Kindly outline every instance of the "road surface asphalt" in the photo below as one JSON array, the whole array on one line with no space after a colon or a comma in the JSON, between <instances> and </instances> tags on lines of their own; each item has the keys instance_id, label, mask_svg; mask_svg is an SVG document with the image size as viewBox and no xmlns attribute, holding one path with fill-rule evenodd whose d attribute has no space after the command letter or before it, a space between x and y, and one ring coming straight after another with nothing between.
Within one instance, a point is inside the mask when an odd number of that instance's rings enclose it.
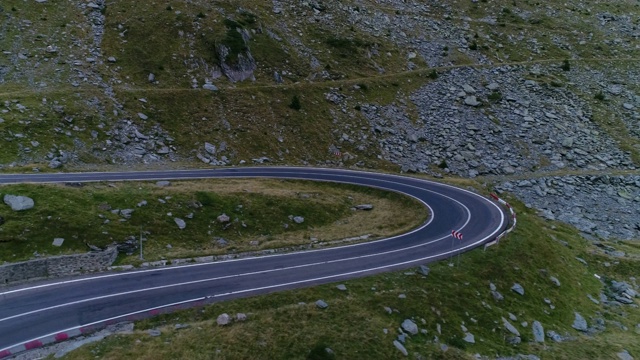
<instances>
[{"instance_id":1,"label":"road surface asphalt","mask_svg":"<svg viewBox=\"0 0 640 360\"><path fill-rule=\"evenodd\" d=\"M393 175L337 169L282 167L247 167L198 170L94 173L0 174L0 184L25 183L168 180L214 178L282 178L327 181L357 184L395 191L417 198L429 208L430 218L419 227L405 234L386 239L339 247L210 263L113 273L108 273L33 283L0 289L0 354L11 354L24 349L24 343L39 346L41 338L62 340L67 334L154 313L158 308L206 303L345 280L398 269L403 269L445 258L456 253L466 251L492 240L506 228L507 220L502 210L491 200L466 190L447 185L415 178ZM464 235L463 240L453 240L451 230L461 231Z\"/></svg>"}]
</instances>

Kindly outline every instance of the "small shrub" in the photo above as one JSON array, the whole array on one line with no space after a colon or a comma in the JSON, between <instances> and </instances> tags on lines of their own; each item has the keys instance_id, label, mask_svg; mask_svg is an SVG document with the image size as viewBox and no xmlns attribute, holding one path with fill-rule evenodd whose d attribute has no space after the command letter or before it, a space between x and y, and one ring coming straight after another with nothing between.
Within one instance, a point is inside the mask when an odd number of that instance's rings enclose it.
<instances>
[{"instance_id":1,"label":"small shrub","mask_svg":"<svg viewBox=\"0 0 640 360\"><path fill-rule=\"evenodd\" d=\"M467 343L461 338L457 337L452 337L446 342L450 345L454 347L465 351Z\"/></svg>"},{"instance_id":2,"label":"small shrub","mask_svg":"<svg viewBox=\"0 0 640 360\"><path fill-rule=\"evenodd\" d=\"M359 105L355 105L354 109L357 111L360 111L361 110L361 106Z\"/></svg>"},{"instance_id":3,"label":"small shrub","mask_svg":"<svg viewBox=\"0 0 640 360\"><path fill-rule=\"evenodd\" d=\"M361 90L366 91L368 90L368 88L367 84L363 83L358 83L360 84L356 84L360 87Z\"/></svg>"},{"instance_id":4,"label":"small shrub","mask_svg":"<svg viewBox=\"0 0 640 360\"><path fill-rule=\"evenodd\" d=\"M438 166L439 168L443 169L448 168L448 164L447 166L446 160L443 159Z\"/></svg>"},{"instance_id":5,"label":"small shrub","mask_svg":"<svg viewBox=\"0 0 640 360\"><path fill-rule=\"evenodd\" d=\"M470 50L476 50L478 49L478 45L477 45L476 41L473 41L471 45L469 47Z\"/></svg>"},{"instance_id":6,"label":"small shrub","mask_svg":"<svg viewBox=\"0 0 640 360\"><path fill-rule=\"evenodd\" d=\"M297 95L294 95L290 104L289 105L290 108L297 111L301 109L301 106L300 101Z\"/></svg>"},{"instance_id":7,"label":"small shrub","mask_svg":"<svg viewBox=\"0 0 640 360\"><path fill-rule=\"evenodd\" d=\"M488 97L489 100L494 101L498 101L502 99L502 96L500 92L496 91L493 91Z\"/></svg>"},{"instance_id":8,"label":"small shrub","mask_svg":"<svg viewBox=\"0 0 640 360\"><path fill-rule=\"evenodd\" d=\"M561 69L565 71L570 71L570 65L569 60L565 59L563 62L562 66L561 64Z\"/></svg>"},{"instance_id":9,"label":"small shrub","mask_svg":"<svg viewBox=\"0 0 640 360\"><path fill-rule=\"evenodd\" d=\"M167 7L165 9L168 11L172 11L173 9L171 5L167 5Z\"/></svg>"},{"instance_id":10,"label":"small shrub","mask_svg":"<svg viewBox=\"0 0 640 360\"><path fill-rule=\"evenodd\" d=\"M438 78L438 74L436 70L435 69L431 71L428 75L428 77L432 79L436 79Z\"/></svg>"},{"instance_id":11,"label":"small shrub","mask_svg":"<svg viewBox=\"0 0 640 360\"><path fill-rule=\"evenodd\" d=\"M199 18L205 18L206 16L204 13L200 12L197 14L198 19Z\"/></svg>"},{"instance_id":12,"label":"small shrub","mask_svg":"<svg viewBox=\"0 0 640 360\"><path fill-rule=\"evenodd\" d=\"M605 100L605 96L603 92L601 91L599 91L594 97L596 100L603 101Z\"/></svg>"},{"instance_id":13,"label":"small shrub","mask_svg":"<svg viewBox=\"0 0 640 360\"><path fill-rule=\"evenodd\" d=\"M553 87L562 87L563 85L562 83L555 81L551 81L550 85Z\"/></svg>"}]
</instances>

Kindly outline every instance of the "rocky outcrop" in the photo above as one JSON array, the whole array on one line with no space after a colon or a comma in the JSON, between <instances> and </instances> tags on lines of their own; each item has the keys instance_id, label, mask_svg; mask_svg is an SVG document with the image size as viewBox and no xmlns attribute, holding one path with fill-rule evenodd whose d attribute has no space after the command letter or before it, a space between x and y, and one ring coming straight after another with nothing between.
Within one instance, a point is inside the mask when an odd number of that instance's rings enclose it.
<instances>
[{"instance_id":1,"label":"rocky outcrop","mask_svg":"<svg viewBox=\"0 0 640 360\"><path fill-rule=\"evenodd\" d=\"M408 103L403 100L384 106L369 103L361 106L362 113L370 122L372 135L379 140L382 157L401 166L406 171L433 173L438 166L445 172L471 177L482 175L506 175L543 170L555 170L568 168L597 170L610 169L636 169L630 156L617 147L615 141L592 120L591 107L570 90L531 80L527 77L548 75L555 70L541 67L503 66L492 69L455 69L443 74L436 80L420 88L410 95L410 100L417 110L417 119L412 119L407 112Z\"/></svg>"},{"instance_id":2,"label":"rocky outcrop","mask_svg":"<svg viewBox=\"0 0 640 360\"><path fill-rule=\"evenodd\" d=\"M558 220L571 224L584 233L602 238L640 239L640 176L636 175L620 176L603 176L575 176L551 177L505 182L498 186L498 190L511 192L518 196L522 201L538 210L542 216L550 220Z\"/></svg>"}]
</instances>

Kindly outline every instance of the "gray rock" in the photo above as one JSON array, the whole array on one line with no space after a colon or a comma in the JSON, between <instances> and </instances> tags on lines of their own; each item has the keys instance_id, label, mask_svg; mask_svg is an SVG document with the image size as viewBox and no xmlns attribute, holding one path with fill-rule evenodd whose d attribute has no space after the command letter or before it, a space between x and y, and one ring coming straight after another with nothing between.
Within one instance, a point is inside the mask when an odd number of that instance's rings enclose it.
<instances>
[{"instance_id":1,"label":"gray rock","mask_svg":"<svg viewBox=\"0 0 640 360\"><path fill-rule=\"evenodd\" d=\"M228 245L228 241L225 239L221 237L218 237L214 238L215 242L216 242L217 246L222 247L224 247Z\"/></svg>"},{"instance_id":2,"label":"gray rock","mask_svg":"<svg viewBox=\"0 0 640 360\"><path fill-rule=\"evenodd\" d=\"M302 224L304 221L304 217L299 216L295 216L294 218L293 216L293 221L297 224Z\"/></svg>"},{"instance_id":3,"label":"gray rock","mask_svg":"<svg viewBox=\"0 0 640 360\"><path fill-rule=\"evenodd\" d=\"M230 217L224 213L217 217L217 221L220 223L228 223L230 221Z\"/></svg>"},{"instance_id":4,"label":"gray rock","mask_svg":"<svg viewBox=\"0 0 640 360\"><path fill-rule=\"evenodd\" d=\"M476 91L473 87L468 84L464 84L466 85L463 85L463 89L465 93L470 94L475 94L476 92Z\"/></svg>"},{"instance_id":5,"label":"gray rock","mask_svg":"<svg viewBox=\"0 0 640 360\"><path fill-rule=\"evenodd\" d=\"M205 141L204 147L206 152L212 155L215 155L216 153L216 146L210 143L206 142Z\"/></svg>"},{"instance_id":6,"label":"gray rock","mask_svg":"<svg viewBox=\"0 0 640 360\"><path fill-rule=\"evenodd\" d=\"M574 143L574 139L571 137L565 137L562 142L562 146L566 148L572 148Z\"/></svg>"},{"instance_id":7,"label":"gray rock","mask_svg":"<svg viewBox=\"0 0 640 360\"><path fill-rule=\"evenodd\" d=\"M179 324L175 324L174 329L177 330L184 329L189 327L189 324L185 324L177 323Z\"/></svg>"},{"instance_id":8,"label":"gray rock","mask_svg":"<svg viewBox=\"0 0 640 360\"><path fill-rule=\"evenodd\" d=\"M520 284L516 283L511 287L511 290L523 296L525 294L525 290L524 289Z\"/></svg>"},{"instance_id":9,"label":"gray rock","mask_svg":"<svg viewBox=\"0 0 640 360\"><path fill-rule=\"evenodd\" d=\"M504 298L502 294L500 292L496 291L491 291L491 293L493 297L496 301L500 301L504 300Z\"/></svg>"},{"instance_id":10,"label":"gray rock","mask_svg":"<svg viewBox=\"0 0 640 360\"><path fill-rule=\"evenodd\" d=\"M473 334L471 333L466 333L464 338L463 339L465 342L470 343L475 343L475 338Z\"/></svg>"},{"instance_id":11,"label":"gray rock","mask_svg":"<svg viewBox=\"0 0 640 360\"><path fill-rule=\"evenodd\" d=\"M340 284L336 286L337 289L341 291L346 291L347 289L345 285L344 284Z\"/></svg>"},{"instance_id":12,"label":"gray rock","mask_svg":"<svg viewBox=\"0 0 640 360\"><path fill-rule=\"evenodd\" d=\"M371 204L359 204L361 205L356 205L354 208L357 210L361 210L368 211L373 209L373 205Z\"/></svg>"},{"instance_id":13,"label":"gray rock","mask_svg":"<svg viewBox=\"0 0 640 360\"><path fill-rule=\"evenodd\" d=\"M511 333L516 336L519 337L520 335L519 331L509 322L506 318L502 317L503 324L505 328L506 329Z\"/></svg>"},{"instance_id":14,"label":"gray rock","mask_svg":"<svg viewBox=\"0 0 640 360\"><path fill-rule=\"evenodd\" d=\"M403 355L408 356L408 352L404 346L399 341L395 340L394 339L393 344Z\"/></svg>"},{"instance_id":15,"label":"gray rock","mask_svg":"<svg viewBox=\"0 0 640 360\"><path fill-rule=\"evenodd\" d=\"M481 104L477 99L475 96L467 96L464 101L464 104L470 106L476 107L480 105Z\"/></svg>"},{"instance_id":16,"label":"gray rock","mask_svg":"<svg viewBox=\"0 0 640 360\"><path fill-rule=\"evenodd\" d=\"M418 327L413 321L409 319L405 319L401 325L402 329L412 335L416 335L418 332Z\"/></svg>"},{"instance_id":17,"label":"gray rock","mask_svg":"<svg viewBox=\"0 0 640 360\"><path fill-rule=\"evenodd\" d=\"M548 331L547 333L547 337L551 339L555 342L559 343L563 341L564 340L561 335L554 331Z\"/></svg>"},{"instance_id":18,"label":"gray rock","mask_svg":"<svg viewBox=\"0 0 640 360\"><path fill-rule=\"evenodd\" d=\"M574 258L583 264L583 265L588 266L588 264L584 259L577 257Z\"/></svg>"},{"instance_id":19,"label":"gray rock","mask_svg":"<svg viewBox=\"0 0 640 360\"><path fill-rule=\"evenodd\" d=\"M63 244L64 240L64 238L54 238L52 245L58 247L59 247Z\"/></svg>"},{"instance_id":20,"label":"gray rock","mask_svg":"<svg viewBox=\"0 0 640 360\"><path fill-rule=\"evenodd\" d=\"M135 209L124 209L120 210L120 216L121 216L126 219L130 219L134 210Z\"/></svg>"},{"instance_id":21,"label":"gray rock","mask_svg":"<svg viewBox=\"0 0 640 360\"><path fill-rule=\"evenodd\" d=\"M57 159L54 158L49 162L48 167L52 169L57 169L61 167L63 165L62 162Z\"/></svg>"},{"instance_id":22,"label":"gray rock","mask_svg":"<svg viewBox=\"0 0 640 360\"><path fill-rule=\"evenodd\" d=\"M216 321L219 326L222 326L230 324L231 318L228 314L224 313L218 316Z\"/></svg>"},{"instance_id":23,"label":"gray rock","mask_svg":"<svg viewBox=\"0 0 640 360\"><path fill-rule=\"evenodd\" d=\"M425 276L429 275L430 269L430 268L424 265L420 265L419 269L419 273L420 273Z\"/></svg>"},{"instance_id":24,"label":"gray rock","mask_svg":"<svg viewBox=\"0 0 640 360\"><path fill-rule=\"evenodd\" d=\"M117 61L115 57L111 56L107 58L107 61L111 63L115 63Z\"/></svg>"},{"instance_id":25,"label":"gray rock","mask_svg":"<svg viewBox=\"0 0 640 360\"><path fill-rule=\"evenodd\" d=\"M148 205L148 202L145 200L140 201L137 205L137 207L142 207Z\"/></svg>"},{"instance_id":26,"label":"gray rock","mask_svg":"<svg viewBox=\"0 0 640 360\"><path fill-rule=\"evenodd\" d=\"M171 182L166 180L161 180L163 181L158 181L156 182L156 186L163 187L167 187L171 185Z\"/></svg>"},{"instance_id":27,"label":"gray rock","mask_svg":"<svg viewBox=\"0 0 640 360\"><path fill-rule=\"evenodd\" d=\"M323 309L329 308L328 307L329 305L324 301L322 300L317 300L315 303L318 308Z\"/></svg>"},{"instance_id":28,"label":"gray rock","mask_svg":"<svg viewBox=\"0 0 640 360\"><path fill-rule=\"evenodd\" d=\"M154 82L155 80L155 75L152 73L151 72L148 76L148 81L150 82Z\"/></svg>"},{"instance_id":29,"label":"gray rock","mask_svg":"<svg viewBox=\"0 0 640 360\"><path fill-rule=\"evenodd\" d=\"M143 120L147 120L148 118L148 116L142 113L139 113L137 114L139 118Z\"/></svg>"},{"instance_id":30,"label":"gray rock","mask_svg":"<svg viewBox=\"0 0 640 360\"><path fill-rule=\"evenodd\" d=\"M162 155L169 154L171 152L170 148L166 146L161 146L156 152L157 154Z\"/></svg>"},{"instance_id":31,"label":"gray rock","mask_svg":"<svg viewBox=\"0 0 640 360\"><path fill-rule=\"evenodd\" d=\"M186 228L186 222L182 219L178 218L174 218L174 220L179 229L182 230Z\"/></svg>"},{"instance_id":32,"label":"gray rock","mask_svg":"<svg viewBox=\"0 0 640 360\"><path fill-rule=\"evenodd\" d=\"M634 359L627 350L624 350L616 354L619 359L622 360L634 360Z\"/></svg>"},{"instance_id":33,"label":"gray rock","mask_svg":"<svg viewBox=\"0 0 640 360\"><path fill-rule=\"evenodd\" d=\"M34 200L30 198L25 196L21 196L11 195L8 194L4 196L4 203L9 206L10 206L13 211L21 211L28 210L34 207Z\"/></svg>"},{"instance_id":34,"label":"gray rock","mask_svg":"<svg viewBox=\"0 0 640 360\"><path fill-rule=\"evenodd\" d=\"M624 296L620 296L616 295L615 297L614 295L614 299L619 302L623 304L632 304L635 302L629 298Z\"/></svg>"},{"instance_id":35,"label":"gray rock","mask_svg":"<svg viewBox=\"0 0 640 360\"><path fill-rule=\"evenodd\" d=\"M556 286L560 287L561 285L560 281L555 277L553 276L551 276L550 279Z\"/></svg>"},{"instance_id":36,"label":"gray rock","mask_svg":"<svg viewBox=\"0 0 640 360\"><path fill-rule=\"evenodd\" d=\"M276 70L274 73L274 81L278 84L280 84L284 82L284 81L281 75Z\"/></svg>"},{"instance_id":37,"label":"gray rock","mask_svg":"<svg viewBox=\"0 0 640 360\"><path fill-rule=\"evenodd\" d=\"M156 329L151 329L147 331L148 334L153 337L156 337L161 335L161 331L160 331Z\"/></svg>"},{"instance_id":38,"label":"gray rock","mask_svg":"<svg viewBox=\"0 0 640 360\"><path fill-rule=\"evenodd\" d=\"M407 343L406 342L407 335L404 333L402 333L397 336L397 340L401 342L403 344Z\"/></svg>"},{"instance_id":39,"label":"gray rock","mask_svg":"<svg viewBox=\"0 0 640 360\"><path fill-rule=\"evenodd\" d=\"M600 302L590 294L587 294L587 296L589 299L590 300L594 303L596 304L600 304Z\"/></svg>"},{"instance_id":40,"label":"gray rock","mask_svg":"<svg viewBox=\"0 0 640 360\"><path fill-rule=\"evenodd\" d=\"M588 330L588 326L587 322L582 315L577 312L575 312L575 319L572 325L573 328L579 331L585 332Z\"/></svg>"},{"instance_id":41,"label":"gray rock","mask_svg":"<svg viewBox=\"0 0 640 360\"><path fill-rule=\"evenodd\" d=\"M544 342L545 336L544 329L542 325L539 321L534 321L532 324L532 330L534 337L534 341L537 342Z\"/></svg>"},{"instance_id":42,"label":"gray rock","mask_svg":"<svg viewBox=\"0 0 640 360\"><path fill-rule=\"evenodd\" d=\"M202 86L203 89L211 91L217 91L219 90L216 85L209 83L207 83Z\"/></svg>"},{"instance_id":43,"label":"gray rock","mask_svg":"<svg viewBox=\"0 0 640 360\"><path fill-rule=\"evenodd\" d=\"M517 345L521 343L522 341L521 337L517 336L508 336L506 340L511 345Z\"/></svg>"},{"instance_id":44,"label":"gray rock","mask_svg":"<svg viewBox=\"0 0 640 360\"><path fill-rule=\"evenodd\" d=\"M236 321L246 321L247 319L247 315L243 313L237 313L236 316Z\"/></svg>"}]
</instances>

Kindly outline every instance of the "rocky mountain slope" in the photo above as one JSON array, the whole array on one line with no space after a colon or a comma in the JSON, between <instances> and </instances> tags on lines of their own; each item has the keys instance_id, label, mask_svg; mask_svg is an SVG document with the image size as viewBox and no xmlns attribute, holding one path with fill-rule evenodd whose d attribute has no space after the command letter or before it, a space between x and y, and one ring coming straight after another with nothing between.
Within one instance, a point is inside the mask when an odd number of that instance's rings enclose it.
<instances>
[{"instance_id":1,"label":"rocky mountain slope","mask_svg":"<svg viewBox=\"0 0 640 360\"><path fill-rule=\"evenodd\" d=\"M439 176L488 177L499 182L506 176L527 177L542 172L592 174L636 174L640 158L640 55L639 5L635 2L569 1L538 4L492 0L439 2L419 1L221 1L161 2L49 0L27 1L7 0L0 7L0 92L3 101L0 112L1 166L6 169L23 166L45 169L87 169L99 166L142 166L155 163L161 166L218 166L270 162L286 164L332 165L419 172ZM611 231L609 223L588 230L598 236L640 239L637 180L627 177L621 180L628 188L620 206L631 208L624 231ZM599 194L595 207L621 197L615 192ZM577 194L592 194L587 185L577 181ZM546 193L545 201L558 204L557 194ZM512 190L526 197L526 191Z\"/></svg>"}]
</instances>

